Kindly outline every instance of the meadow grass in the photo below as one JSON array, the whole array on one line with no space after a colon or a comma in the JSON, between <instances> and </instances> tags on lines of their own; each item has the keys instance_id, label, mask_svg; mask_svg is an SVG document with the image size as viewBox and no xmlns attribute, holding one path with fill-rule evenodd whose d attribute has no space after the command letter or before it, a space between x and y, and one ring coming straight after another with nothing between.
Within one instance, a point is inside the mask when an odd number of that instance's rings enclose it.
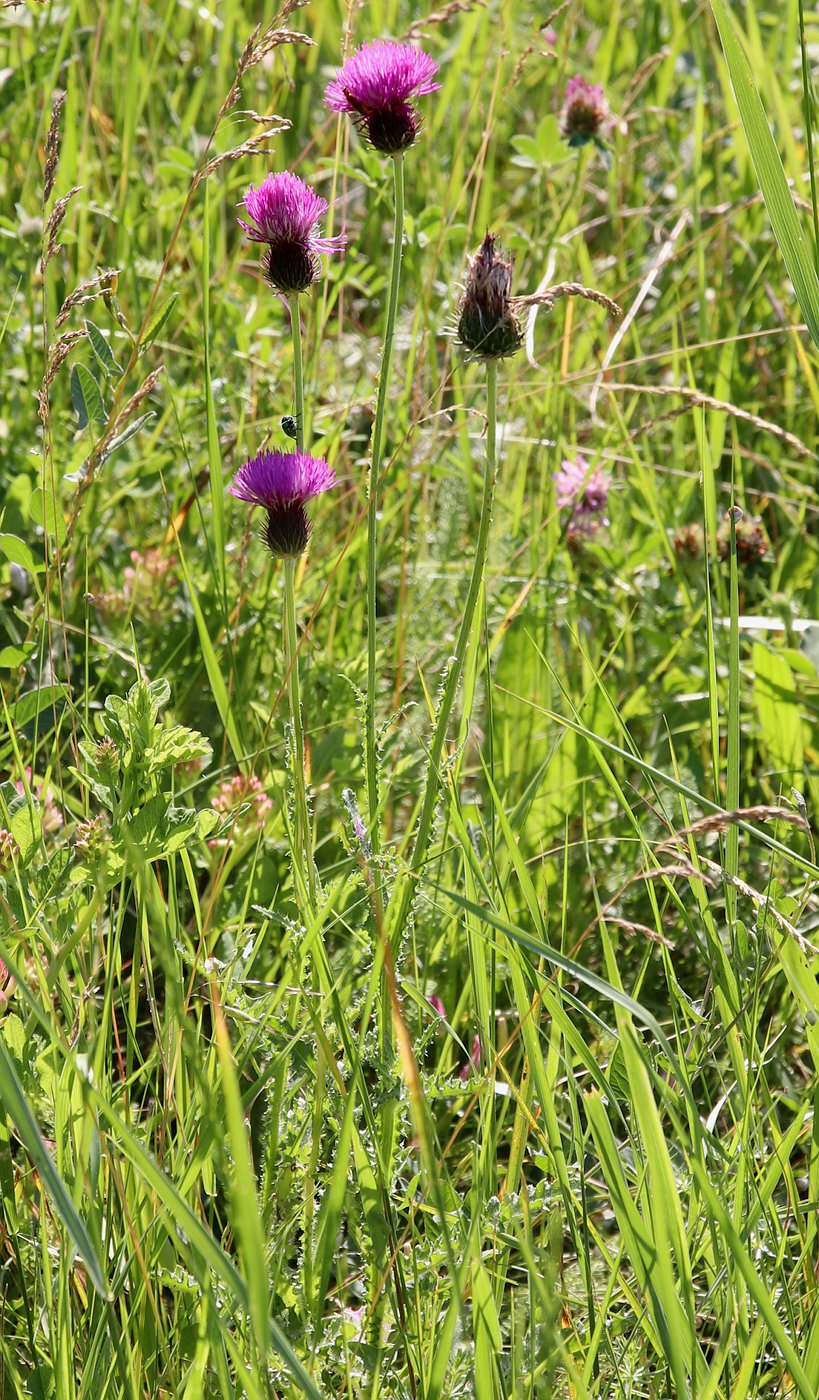
<instances>
[{"instance_id":1,"label":"meadow grass","mask_svg":"<svg viewBox=\"0 0 819 1400\"><path fill-rule=\"evenodd\" d=\"M668 0L570 0L553 12L522 0L274 4L30 0L0 8L0 1118L0 1397L424 1397L734 1400L819 1394L817 861L810 819L818 799L819 621L816 350L809 337L816 258L809 106L818 26L797 0L739 5L734 15L791 187L805 249L792 254L780 182L750 152L712 9ZM294 566L269 558L250 510L227 492L235 468L262 447L287 448L281 418L296 411L291 321L236 220L248 184L292 168L331 201L326 230L348 238L301 304L299 432L341 482L314 502L310 550ZM379 456L378 556L368 555L368 474L395 221L392 169L321 96L352 44L383 36L418 41L440 62L440 90L422 99L424 129L406 157L403 259ZM468 264L488 228L512 255L518 296L574 281L616 300L622 319L581 298L519 308L525 346L488 368L464 359L454 334ZM604 147L569 148L558 127L565 85L577 73L603 86L614 117ZM579 457L612 481L591 526L559 504L554 473ZM452 671L493 458L499 474L456 694ZM297 780L304 748L310 813Z\"/></svg>"}]
</instances>

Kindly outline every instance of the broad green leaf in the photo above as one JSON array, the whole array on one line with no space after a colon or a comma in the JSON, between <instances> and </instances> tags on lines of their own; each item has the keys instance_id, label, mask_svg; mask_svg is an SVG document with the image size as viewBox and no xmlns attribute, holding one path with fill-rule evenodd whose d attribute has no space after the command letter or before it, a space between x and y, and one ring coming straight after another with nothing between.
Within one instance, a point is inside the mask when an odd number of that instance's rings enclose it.
<instances>
[{"instance_id":1,"label":"broad green leaf","mask_svg":"<svg viewBox=\"0 0 819 1400\"><path fill-rule=\"evenodd\" d=\"M84 323L88 339L95 356L103 369L107 373L121 374L122 370L115 358L108 342L98 327L91 320L86 320Z\"/></svg>"},{"instance_id":2,"label":"broad green leaf","mask_svg":"<svg viewBox=\"0 0 819 1400\"><path fill-rule=\"evenodd\" d=\"M16 536L11 534L0 533L0 552L11 562L33 573L43 568L42 562L36 559L28 545Z\"/></svg>"},{"instance_id":3,"label":"broad green leaf","mask_svg":"<svg viewBox=\"0 0 819 1400\"><path fill-rule=\"evenodd\" d=\"M63 699L66 694L65 688L58 684L50 684L25 693L20 698L10 710L11 718L18 729L25 725L43 710Z\"/></svg>"},{"instance_id":4,"label":"broad green leaf","mask_svg":"<svg viewBox=\"0 0 819 1400\"><path fill-rule=\"evenodd\" d=\"M29 503L29 513L32 520L55 536L60 544L64 543L67 535L65 522L58 502L54 501L54 493L50 487L44 498L42 487L37 486L32 492Z\"/></svg>"},{"instance_id":5,"label":"broad green leaf","mask_svg":"<svg viewBox=\"0 0 819 1400\"><path fill-rule=\"evenodd\" d=\"M772 227L812 339L819 347L819 279L781 161L752 73L723 0L711 0L743 128Z\"/></svg>"},{"instance_id":6,"label":"broad green leaf","mask_svg":"<svg viewBox=\"0 0 819 1400\"><path fill-rule=\"evenodd\" d=\"M81 364L76 364L72 370L70 380L70 390L73 403L78 416L78 426L81 430L91 423L101 425L107 422L107 414L100 389L89 369Z\"/></svg>"}]
</instances>

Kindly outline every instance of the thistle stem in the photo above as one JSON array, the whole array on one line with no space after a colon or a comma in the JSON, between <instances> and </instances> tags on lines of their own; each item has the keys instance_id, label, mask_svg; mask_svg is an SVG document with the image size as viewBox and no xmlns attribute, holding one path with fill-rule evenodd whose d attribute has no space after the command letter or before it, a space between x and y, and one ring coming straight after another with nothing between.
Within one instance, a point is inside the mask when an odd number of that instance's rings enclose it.
<instances>
[{"instance_id":1,"label":"thistle stem","mask_svg":"<svg viewBox=\"0 0 819 1400\"><path fill-rule=\"evenodd\" d=\"M296 446L299 451L304 451L304 407L303 364L299 298L298 293L293 293L288 297L290 311L293 348L293 360L296 431Z\"/></svg>"},{"instance_id":2,"label":"thistle stem","mask_svg":"<svg viewBox=\"0 0 819 1400\"><path fill-rule=\"evenodd\" d=\"M413 899L417 880L425 859L442 781L443 753L452 710L460 681L486 565L497 472L497 361L490 360L486 362L487 385L487 421L486 462L479 528L469 588L454 651L451 658L438 708L430 751L423 799L408 867L397 882L388 910L387 925L390 945L393 950L397 948Z\"/></svg>"},{"instance_id":3,"label":"thistle stem","mask_svg":"<svg viewBox=\"0 0 819 1400\"><path fill-rule=\"evenodd\" d=\"M303 903L305 891L308 899L308 913L315 913L317 898L317 880L312 845L312 834L306 784L304 735L302 723L298 658L298 643L295 601L295 572L297 562L295 558L284 558L284 625L285 657L292 732L292 771L294 795L296 847L294 863L301 873L296 879L299 902Z\"/></svg>"},{"instance_id":4,"label":"thistle stem","mask_svg":"<svg viewBox=\"0 0 819 1400\"><path fill-rule=\"evenodd\" d=\"M378 789L375 712L377 671L376 622L376 599L378 566L377 539L378 492L383 450L384 426L399 292L404 220L404 188L403 155L393 156L395 220L390 269L390 279L383 348L373 429L369 486L366 579L368 654L366 711L365 718L365 751L370 843L375 854L380 850L380 834L378 824Z\"/></svg>"}]
</instances>

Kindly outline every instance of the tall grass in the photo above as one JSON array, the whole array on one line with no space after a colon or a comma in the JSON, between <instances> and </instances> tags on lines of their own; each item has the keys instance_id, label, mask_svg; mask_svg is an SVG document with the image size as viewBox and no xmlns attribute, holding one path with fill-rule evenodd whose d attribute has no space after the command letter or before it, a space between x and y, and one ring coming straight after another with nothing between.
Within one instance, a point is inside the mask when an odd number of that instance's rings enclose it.
<instances>
[{"instance_id":1,"label":"tall grass","mask_svg":"<svg viewBox=\"0 0 819 1400\"><path fill-rule=\"evenodd\" d=\"M815 847L818 621L816 351L811 342L813 190L807 156L815 19L797 0L728 9L592 0L546 12L515 0L421 9L405 0L304 5L31 4L0 9L0 356L0 828L0 1387L1 1397L453 1396L708 1397L816 1396L819 1006ZM382 163L320 101L345 46L382 35L420 37L442 66L407 173L401 287L379 461L374 736L367 734L367 477L395 214ZM622 336L583 300L534 309L527 344L497 375L497 491L459 690L448 693L486 487L487 399L485 369L464 363L452 336L467 260L488 226L514 254L517 292L569 280L602 289L626 310ZM324 192L349 242L303 310L299 342L236 226L237 201L266 171L293 168ZM315 502L314 539L288 594L244 507L225 491L233 469L268 440L281 447L298 363L309 448L332 461L343 488ZM557 126L565 81L576 72L604 85L616 120L605 151L569 149ZM580 538L556 500L553 473L579 453L612 476L604 526ZM297 650L310 809L291 807L287 658ZM292 879L316 855L316 897L297 898Z\"/></svg>"}]
</instances>

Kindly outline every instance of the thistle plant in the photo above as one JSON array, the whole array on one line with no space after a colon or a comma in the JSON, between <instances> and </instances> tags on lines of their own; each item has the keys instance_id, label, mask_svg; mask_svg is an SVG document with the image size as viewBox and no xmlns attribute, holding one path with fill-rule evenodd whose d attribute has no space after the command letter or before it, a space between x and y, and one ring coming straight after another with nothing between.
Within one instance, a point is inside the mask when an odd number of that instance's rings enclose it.
<instances>
[{"instance_id":1,"label":"thistle plant","mask_svg":"<svg viewBox=\"0 0 819 1400\"><path fill-rule=\"evenodd\" d=\"M341 252L347 242L343 234L327 237L317 233L320 221L328 209L327 201L313 191L299 176L286 171L268 175L258 188L250 187L244 197L243 207L250 222L240 219L239 223L252 241L262 244L266 249L263 266L268 283L288 299L293 343L295 418L295 439L299 451L304 451L304 393L300 311L298 297L318 280L321 272L321 256Z\"/></svg>"},{"instance_id":2,"label":"thistle plant","mask_svg":"<svg viewBox=\"0 0 819 1400\"><path fill-rule=\"evenodd\" d=\"M414 99L436 91L438 65L432 57L410 45L380 40L360 46L325 89L325 104L333 111L350 114L362 138L375 150L392 159L394 191L394 231L383 348L372 437L368 508L366 582L368 652L365 727L366 772L370 839L375 854L380 848L375 712L377 669L376 616L378 492L384 441L384 424L400 284L404 215L404 153L416 142L422 122Z\"/></svg>"},{"instance_id":3,"label":"thistle plant","mask_svg":"<svg viewBox=\"0 0 819 1400\"><path fill-rule=\"evenodd\" d=\"M294 864L294 878L299 902L307 912L315 912L317 893L317 878L312 845L312 834L305 771L305 749L301 710L295 594L295 566L309 543L311 524L305 508L310 500L332 488L337 480L334 470L324 461L298 450L292 452L262 451L236 471L230 490L235 497L250 504L261 506L268 514L262 537L272 555L284 562L284 628L285 658L292 736L292 766L297 854Z\"/></svg>"},{"instance_id":4,"label":"thistle plant","mask_svg":"<svg viewBox=\"0 0 819 1400\"><path fill-rule=\"evenodd\" d=\"M512 296L513 264L499 248L494 235L488 231L475 256L469 259L468 275L458 314L457 339L466 358L484 364L486 377L486 460L479 526L470 580L454 651L448 664L436 716L423 795L409 862L395 886L387 913L387 928L391 947L396 948L407 920L432 831L437 801L446 769L445 752L450 720L463 669L485 572L498 466L497 443L497 374L499 361L515 354L524 340L518 316L519 308L539 303L550 308L559 297L579 296L604 306L613 315L620 313L617 305L601 293L574 283L562 283L534 297Z\"/></svg>"},{"instance_id":5,"label":"thistle plant","mask_svg":"<svg viewBox=\"0 0 819 1400\"><path fill-rule=\"evenodd\" d=\"M317 884L306 782L304 737L302 725L295 598L295 565L308 546L311 526L305 508L308 501L334 486L337 477L327 463L305 453L304 380L299 296L317 281L321 273L321 256L341 252L346 242L344 235L322 236L318 230L329 204L294 173L288 171L268 175L258 188L250 187L242 202L248 220L238 219L249 238L265 247L263 267L268 283L289 300L293 352L295 414L282 419L283 430L296 442L296 452L261 452L237 471L230 489L235 497L264 508L268 514L263 538L272 555L284 561L284 632L286 669L293 744L293 778L297 857L294 877L300 902L306 909L315 911Z\"/></svg>"}]
</instances>

